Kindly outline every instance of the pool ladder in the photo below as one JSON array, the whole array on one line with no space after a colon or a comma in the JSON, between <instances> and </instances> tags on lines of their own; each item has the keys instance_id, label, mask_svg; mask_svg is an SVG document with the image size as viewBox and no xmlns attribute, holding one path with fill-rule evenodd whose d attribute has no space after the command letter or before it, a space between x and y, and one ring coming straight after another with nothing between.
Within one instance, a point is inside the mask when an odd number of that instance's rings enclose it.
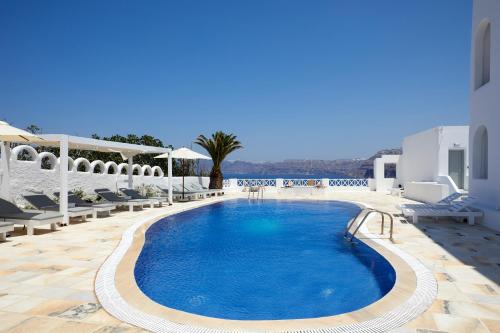
<instances>
[{"instance_id":1,"label":"pool ladder","mask_svg":"<svg viewBox=\"0 0 500 333\"><path fill-rule=\"evenodd\" d=\"M385 216L389 216L390 224L389 238L392 242L393 238L393 225L394 223L392 215L386 212L370 208L365 208L360 211L350 222L347 227L344 233L344 237L349 241L352 242L355 235L371 214L380 214L382 219L381 230L380 234L383 235L384 233ZM363 217L354 230L350 236L349 234L350 229L354 226L357 219L362 216L363 213L365 213L364 217Z\"/></svg>"},{"instance_id":2,"label":"pool ladder","mask_svg":"<svg viewBox=\"0 0 500 333\"><path fill-rule=\"evenodd\" d=\"M264 186L249 186L248 191L248 199L254 199L259 200L260 197L261 201L264 197Z\"/></svg>"}]
</instances>

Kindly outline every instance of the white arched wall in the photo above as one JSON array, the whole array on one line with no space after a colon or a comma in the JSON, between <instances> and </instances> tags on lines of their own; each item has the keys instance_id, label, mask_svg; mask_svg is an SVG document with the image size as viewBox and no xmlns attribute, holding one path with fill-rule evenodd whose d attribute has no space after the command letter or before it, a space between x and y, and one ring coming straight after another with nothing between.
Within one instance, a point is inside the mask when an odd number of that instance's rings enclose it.
<instances>
[{"instance_id":1,"label":"white arched wall","mask_svg":"<svg viewBox=\"0 0 500 333\"><path fill-rule=\"evenodd\" d=\"M48 152L43 152L39 154L32 147L28 146L23 147L19 146L12 150L10 166L10 190L9 197L21 207L26 207L26 203L22 197L23 194L32 193L38 193L42 192L52 197L53 193L60 190L59 158ZM70 157L68 160L68 168L72 170L68 174L68 188L71 190L79 189L89 194L94 194L94 189L105 187L115 191L119 188L127 186L128 175L118 173L123 169L127 171L128 167L127 163L121 163L118 165L112 161L107 162L99 161L90 162L84 158L78 158L73 161ZM139 171L140 175L133 175L134 188L145 185L159 186L164 188L168 187L168 178L164 177L163 171L157 166L152 167L148 165L142 166L135 163L134 168ZM52 162L56 162L56 167L52 170L42 170L40 165L41 161L45 157L50 158ZM17 160L17 156L23 149L27 150L34 161L23 161ZM102 174L95 174L91 172L96 165L100 165L104 173ZM86 166L87 172L76 172L77 167L82 164ZM117 174L108 174L109 168L115 168ZM174 177L174 182L180 182L181 177ZM149 176L143 175L143 170L150 172ZM193 181L198 181L197 177L191 177ZM155 172L158 174L154 177Z\"/></svg>"}]
</instances>

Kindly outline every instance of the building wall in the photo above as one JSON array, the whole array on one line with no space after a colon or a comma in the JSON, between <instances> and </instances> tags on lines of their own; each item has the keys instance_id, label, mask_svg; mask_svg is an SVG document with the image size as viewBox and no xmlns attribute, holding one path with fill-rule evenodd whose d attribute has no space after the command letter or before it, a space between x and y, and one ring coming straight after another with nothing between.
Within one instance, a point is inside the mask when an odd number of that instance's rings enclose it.
<instances>
[{"instance_id":1,"label":"building wall","mask_svg":"<svg viewBox=\"0 0 500 333\"><path fill-rule=\"evenodd\" d=\"M477 129L481 126L485 126L488 134L488 174L487 179L477 179L473 176L470 177L470 194L479 199L479 204L486 212L485 224L500 229L500 120L500 0L474 0L473 9L472 32L472 55L471 72L470 145L471 149L470 162L472 169L476 167L474 163L474 139ZM489 82L478 88L476 83L477 69L477 49L482 26L485 22L489 22L491 31L490 68Z\"/></svg>"},{"instance_id":2,"label":"building wall","mask_svg":"<svg viewBox=\"0 0 500 333\"><path fill-rule=\"evenodd\" d=\"M411 135L404 138L402 146L402 156L400 160L401 168L400 174L398 177L402 184L413 181L434 181L436 174L437 176L438 154L438 141L436 127L428 130Z\"/></svg>"},{"instance_id":3,"label":"building wall","mask_svg":"<svg viewBox=\"0 0 500 333\"><path fill-rule=\"evenodd\" d=\"M467 176L468 158L468 134L469 130L468 126L440 126L409 136L404 139L402 147L403 153L400 162L400 174L398 178L402 184L410 182L440 182L440 176L448 176L448 155L450 149L464 150L465 190L468 186Z\"/></svg>"}]
</instances>

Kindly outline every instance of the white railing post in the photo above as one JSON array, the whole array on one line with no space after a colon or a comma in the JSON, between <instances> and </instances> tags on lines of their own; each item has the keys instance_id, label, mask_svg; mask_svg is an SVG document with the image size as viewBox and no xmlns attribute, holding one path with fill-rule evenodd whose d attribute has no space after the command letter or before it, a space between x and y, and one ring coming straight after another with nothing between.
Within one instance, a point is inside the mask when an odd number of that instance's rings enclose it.
<instances>
[{"instance_id":1,"label":"white railing post","mask_svg":"<svg viewBox=\"0 0 500 333\"><path fill-rule=\"evenodd\" d=\"M325 178L321 179L321 187L329 187L329 180L328 178Z\"/></svg>"},{"instance_id":2,"label":"white railing post","mask_svg":"<svg viewBox=\"0 0 500 333\"><path fill-rule=\"evenodd\" d=\"M233 178L229 179L229 188L234 188L234 189L238 188L238 183L236 178Z\"/></svg>"},{"instance_id":3,"label":"white railing post","mask_svg":"<svg viewBox=\"0 0 500 333\"><path fill-rule=\"evenodd\" d=\"M276 188L280 188L284 187L284 179L282 178L277 178L276 181Z\"/></svg>"}]
</instances>

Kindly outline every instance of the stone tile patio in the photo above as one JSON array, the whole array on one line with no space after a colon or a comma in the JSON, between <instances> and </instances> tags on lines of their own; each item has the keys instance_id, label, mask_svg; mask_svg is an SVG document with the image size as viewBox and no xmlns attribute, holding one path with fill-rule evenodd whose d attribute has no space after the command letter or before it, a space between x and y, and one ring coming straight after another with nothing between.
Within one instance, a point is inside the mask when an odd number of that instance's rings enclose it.
<instances>
[{"instance_id":1,"label":"stone tile patio","mask_svg":"<svg viewBox=\"0 0 500 333\"><path fill-rule=\"evenodd\" d=\"M33 236L25 236L20 227L5 243L0 243L0 332L141 332L142 330L121 322L107 314L100 306L94 294L94 278L99 267L116 246L123 231L137 220L184 208L197 206L201 202L192 202L166 207L133 212L119 212L110 217L89 220L85 223L76 223L53 232L39 228ZM470 226L452 221L423 221L416 226L400 218L395 219L395 244L419 259L434 273L439 285L438 296L428 311L404 326L392 331L402 333L452 332L463 333L500 332L500 233L478 226ZM321 195L317 199L351 200L365 203L377 208L398 214L397 205L406 200L372 192L338 192ZM297 194L290 195L282 194L266 195L270 197L297 198ZM379 230L379 225L373 221L369 227L374 234ZM301 198L316 198L306 192Z\"/></svg>"}]
</instances>

